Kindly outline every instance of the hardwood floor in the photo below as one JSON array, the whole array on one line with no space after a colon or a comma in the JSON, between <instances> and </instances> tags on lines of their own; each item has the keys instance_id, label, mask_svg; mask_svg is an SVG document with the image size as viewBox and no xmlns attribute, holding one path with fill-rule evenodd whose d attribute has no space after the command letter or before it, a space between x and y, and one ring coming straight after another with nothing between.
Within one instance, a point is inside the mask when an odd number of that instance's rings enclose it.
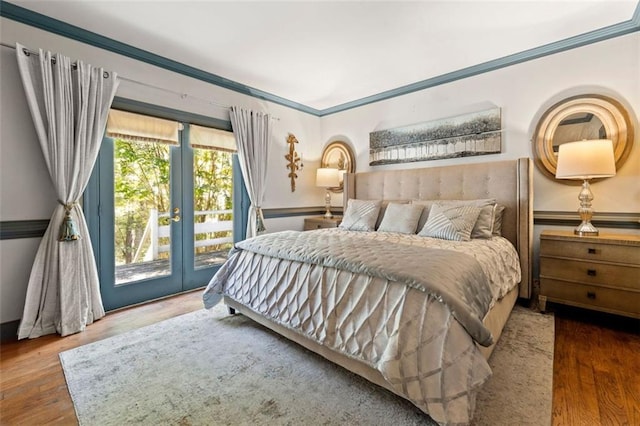
<instances>
[{"instance_id":1,"label":"hardwood floor","mask_svg":"<svg viewBox=\"0 0 640 426\"><path fill-rule=\"evenodd\" d=\"M628 318L567 307L555 306L556 322L553 388L553 425L640 425L640 321Z\"/></svg>"},{"instance_id":2,"label":"hardwood floor","mask_svg":"<svg viewBox=\"0 0 640 426\"><path fill-rule=\"evenodd\" d=\"M556 330L553 396L553 425L640 425L640 330L638 321L558 307L556 311ZM89 327L85 332L63 338L53 335L27 341L4 343L0 350L0 425L78 424L58 356L59 352L105 338L202 308L201 290L110 313Z\"/></svg>"},{"instance_id":3,"label":"hardwood floor","mask_svg":"<svg viewBox=\"0 0 640 426\"><path fill-rule=\"evenodd\" d=\"M56 335L44 336L36 339L2 344L0 351L0 425L76 425L77 421L60 362L57 353L76 347L135 329L202 308L201 289L192 292L109 313L106 317L87 327L84 332L62 338Z\"/></svg>"}]
</instances>

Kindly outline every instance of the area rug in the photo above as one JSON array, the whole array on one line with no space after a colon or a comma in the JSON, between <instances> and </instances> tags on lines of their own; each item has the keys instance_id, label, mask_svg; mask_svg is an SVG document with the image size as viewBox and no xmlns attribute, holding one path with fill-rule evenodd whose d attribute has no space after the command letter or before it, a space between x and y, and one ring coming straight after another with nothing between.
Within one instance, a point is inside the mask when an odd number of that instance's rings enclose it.
<instances>
[{"instance_id":1,"label":"area rug","mask_svg":"<svg viewBox=\"0 0 640 426\"><path fill-rule=\"evenodd\" d=\"M434 425L433 421L407 401L335 365L240 315L230 316L222 304L210 311L201 310L61 353L60 357L79 423L86 426L135 424L154 425ZM553 316L539 314L517 305L489 362L495 373L479 394L473 425L545 425L550 423L554 329Z\"/></svg>"}]
</instances>

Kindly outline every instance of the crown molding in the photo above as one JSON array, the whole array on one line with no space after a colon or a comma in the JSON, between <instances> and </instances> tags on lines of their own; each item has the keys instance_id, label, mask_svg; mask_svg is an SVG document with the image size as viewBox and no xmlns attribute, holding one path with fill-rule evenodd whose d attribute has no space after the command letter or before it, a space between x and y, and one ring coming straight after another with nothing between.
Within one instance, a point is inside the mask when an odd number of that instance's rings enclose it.
<instances>
[{"instance_id":1,"label":"crown molding","mask_svg":"<svg viewBox=\"0 0 640 426\"><path fill-rule=\"evenodd\" d=\"M633 15L632 19L575 36L493 60L458 70L404 86L393 89L374 95L332 107L322 110L320 115L324 116L403 95L459 80L547 56L636 32L640 30L640 1Z\"/></svg>"},{"instance_id":2,"label":"crown molding","mask_svg":"<svg viewBox=\"0 0 640 426\"><path fill-rule=\"evenodd\" d=\"M0 16L9 19L125 56L252 97L281 105L316 116L321 117L374 103L470 77L580 47L640 31L640 1L631 19L579 35L465 68L349 102L319 110L193 67L135 47L10 3L0 0Z\"/></svg>"},{"instance_id":3,"label":"crown molding","mask_svg":"<svg viewBox=\"0 0 640 426\"><path fill-rule=\"evenodd\" d=\"M0 16L71 39L118 54L215 85L259 99L264 100L295 109L299 111L319 116L320 111L307 106L258 89L234 81L164 57L133 46L101 35L67 23L13 4L5 1L0 0Z\"/></svg>"}]
</instances>

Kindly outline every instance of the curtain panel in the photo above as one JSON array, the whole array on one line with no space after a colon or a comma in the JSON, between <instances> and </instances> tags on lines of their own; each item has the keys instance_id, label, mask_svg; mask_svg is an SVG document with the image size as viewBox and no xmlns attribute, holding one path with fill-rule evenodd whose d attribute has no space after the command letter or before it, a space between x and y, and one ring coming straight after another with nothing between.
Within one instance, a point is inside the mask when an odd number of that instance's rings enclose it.
<instances>
[{"instance_id":1,"label":"curtain panel","mask_svg":"<svg viewBox=\"0 0 640 426\"><path fill-rule=\"evenodd\" d=\"M243 178L251 203L248 215L246 238L254 237L265 230L264 221L261 205L263 201L266 188L269 149L272 131L272 124L270 115L243 109L232 105L230 115L233 131L237 144L238 156Z\"/></svg>"},{"instance_id":2,"label":"curtain panel","mask_svg":"<svg viewBox=\"0 0 640 426\"><path fill-rule=\"evenodd\" d=\"M17 43L16 50L19 69L36 132L59 203L54 210L48 227L38 249L30 276L23 315L18 334L19 339L36 337L57 332L63 336L82 331L87 325L104 316L96 265L84 215L78 202L87 184L97 157L104 132L109 110L119 83L116 74L79 61L73 62L66 56L40 50L37 54Z\"/></svg>"}]
</instances>

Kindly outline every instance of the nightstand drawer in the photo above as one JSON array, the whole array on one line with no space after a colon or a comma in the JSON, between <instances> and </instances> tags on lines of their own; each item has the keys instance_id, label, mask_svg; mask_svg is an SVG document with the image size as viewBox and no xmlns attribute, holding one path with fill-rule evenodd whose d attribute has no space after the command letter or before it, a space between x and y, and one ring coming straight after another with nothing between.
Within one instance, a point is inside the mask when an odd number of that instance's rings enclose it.
<instances>
[{"instance_id":1,"label":"nightstand drawer","mask_svg":"<svg viewBox=\"0 0 640 426\"><path fill-rule=\"evenodd\" d=\"M331 218L318 217L312 218L306 218L304 221L304 231L319 229L330 228L334 228L338 227L342 219L342 216L335 216Z\"/></svg>"},{"instance_id":2,"label":"nightstand drawer","mask_svg":"<svg viewBox=\"0 0 640 426\"><path fill-rule=\"evenodd\" d=\"M626 266L600 263L588 262L577 260L562 259L546 257L546 253L541 257L540 272L541 276L565 280L581 282L586 284L601 285L614 285L617 287L640 290L640 268L631 266Z\"/></svg>"},{"instance_id":3,"label":"nightstand drawer","mask_svg":"<svg viewBox=\"0 0 640 426\"><path fill-rule=\"evenodd\" d=\"M541 242L541 252L548 256L555 256L567 258L572 258L583 259L587 261L602 261L640 265L640 250L631 248L630 246L586 242L558 241L542 239Z\"/></svg>"},{"instance_id":4,"label":"nightstand drawer","mask_svg":"<svg viewBox=\"0 0 640 426\"><path fill-rule=\"evenodd\" d=\"M325 221L313 221L309 223L305 223L305 230L319 229L326 228L334 228L336 227L335 223L333 223Z\"/></svg>"},{"instance_id":5,"label":"nightstand drawer","mask_svg":"<svg viewBox=\"0 0 640 426\"><path fill-rule=\"evenodd\" d=\"M632 291L628 291L574 283L552 279L542 278L540 283L541 287L540 291L550 300L576 306L597 308L614 313L622 313L636 317L640 316L640 292Z\"/></svg>"}]
</instances>

